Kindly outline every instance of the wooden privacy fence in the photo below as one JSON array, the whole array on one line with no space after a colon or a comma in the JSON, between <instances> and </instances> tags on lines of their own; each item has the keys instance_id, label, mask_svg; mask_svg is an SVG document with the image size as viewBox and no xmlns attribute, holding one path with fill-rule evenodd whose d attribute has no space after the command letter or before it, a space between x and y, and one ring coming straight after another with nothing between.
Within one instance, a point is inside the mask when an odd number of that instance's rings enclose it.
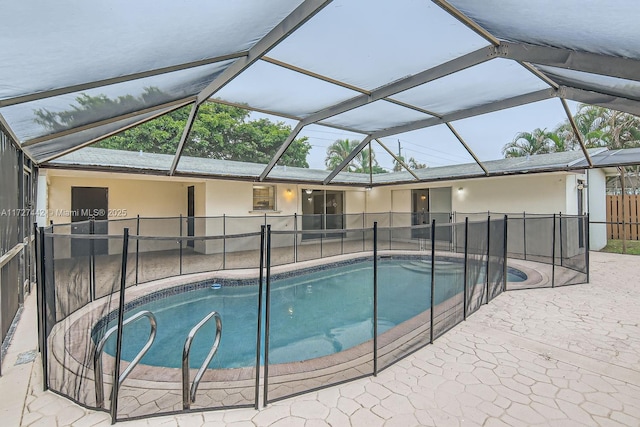
<instances>
[{"instance_id":1,"label":"wooden privacy fence","mask_svg":"<svg viewBox=\"0 0 640 427\"><path fill-rule=\"evenodd\" d=\"M622 195L606 195L607 235L609 239L623 239L623 212ZM625 195L625 215L624 219L626 231L626 239L631 240L640 240L640 195Z\"/></svg>"}]
</instances>

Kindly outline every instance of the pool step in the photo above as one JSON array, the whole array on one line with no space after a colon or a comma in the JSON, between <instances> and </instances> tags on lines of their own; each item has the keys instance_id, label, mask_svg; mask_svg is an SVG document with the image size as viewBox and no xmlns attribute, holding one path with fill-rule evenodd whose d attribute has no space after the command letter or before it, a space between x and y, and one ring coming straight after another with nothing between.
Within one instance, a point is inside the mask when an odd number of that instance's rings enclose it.
<instances>
[{"instance_id":1,"label":"pool step","mask_svg":"<svg viewBox=\"0 0 640 427\"><path fill-rule=\"evenodd\" d=\"M456 274L462 271L464 266L461 263L448 261L437 261L435 267L436 272L439 274ZM431 270L431 260L421 260L419 261L412 261L401 264L401 267L415 272L428 274Z\"/></svg>"}]
</instances>

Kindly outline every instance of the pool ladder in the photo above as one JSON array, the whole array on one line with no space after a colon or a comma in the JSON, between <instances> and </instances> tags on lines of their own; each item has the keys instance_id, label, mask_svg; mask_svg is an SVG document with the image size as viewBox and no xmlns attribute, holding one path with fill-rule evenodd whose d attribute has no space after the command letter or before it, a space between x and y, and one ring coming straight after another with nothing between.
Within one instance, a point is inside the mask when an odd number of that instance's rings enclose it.
<instances>
[{"instance_id":1,"label":"pool ladder","mask_svg":"<svg viewBox=\"0 0 640 427\"><path fill-rule=\"evenodd\" d=\"M117 384L114 377L114 387L119 388L123 382L133 369L147 352L155 340L157 329L157 321L154 315L149 311L145 310L139 312L125 320L123 323L123 327L143 317L148 318L150 323L150 332L149 337L145 345L138 353L118 379ZM96 405L99 409L104 407L104 394L102 356L106 342L111 335L118 330L117 325L108 330L97 345L94 354L94 367L95 383Z\"/></svg>"},{"instance_id":2,"label":"pool ladder","mask_svg":"<svg viewBox=\"0 0 640 427\"><path fill-rule=\"evenodd\" d=\"M222 329L222 323L220 315L217 312L213 311L202 319L198 324L193 327L189 333L184 345L182 360L182 375L183 397L183 409L190 409L191 403L195 402L196 394L198 386L206 369L217 351L221 337ZM201 367L198 370L192 384L190 384L189 358L192 342L197 332L212 318L215 318L216 328L215 338L211 348Z\"/></svg>"},{"instance_id":3,"label":"pool ladder","mask_svg":"<svg viewBox=\"0 0 640 427\"><path fill-rule=\"evenodd\" d=\"M182 367L183 409L188 409L195 400L197 389L207 367L215 355L219 346L222 330L222 322L219 314L213 311L202 319L199 323L192 328L188 335L183 348ZM215 338L211 349L197 373L191 385L190 383L189 358L192 342L197 332L212 318L215 318L216 328ZM148 351L154 342L157 331L157 320L151 311L144 310L123 321L123 327L143 317L148 318L150 323L150 333L146 343L118 379L116 387L120 387L123 382ZM108 330L98 343L94 355L94 365L96 406L104 409L104 378L102 362L102 357L106 343L110 336L118 330L117 325Z\"/></svg>"}]
</instances>

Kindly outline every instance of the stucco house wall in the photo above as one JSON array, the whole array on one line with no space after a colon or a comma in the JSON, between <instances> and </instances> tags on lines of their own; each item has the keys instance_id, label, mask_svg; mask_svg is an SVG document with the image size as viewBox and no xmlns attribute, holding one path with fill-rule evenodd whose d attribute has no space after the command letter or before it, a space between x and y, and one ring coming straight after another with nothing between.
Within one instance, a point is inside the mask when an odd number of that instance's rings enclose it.
<instances>
[{"instance_id":1,"label":"stucco house wall","mask_svg":"<svg viewBox=\"0 0 640 427\"><path fill-rule=\"evenodd\" d=\"M148 175L55 169L43 169L40 179L38 202L40 212L47 212L49 216L38 218L41 225L52 223L58 224L71 222L71 218L63 213L71 210L71 186L108 187L110 219L145 217L177 217L187 215L187 188L194 185L195 201L195 213L197 217L228 216L255 216L255 228L246 221L241 229L233 229L233 222L228 222L227 234L251 232L246 227L258 230L266 211L252 211L253 183L241 181L153 176ZM578 179L586 180L586 174L558 172L554 173L526 175L376 187L368 189L363 187L327 187L333 190L343 190L345 214L403 212L409 214L411 210L411 189L435 189L443 194L451 193L451 210L459 213L494 212L560 213L574 215L578 213L576 188ZM270 216L302 214L303 191L307 188L319 190L322 186L309 186L302 184L275 184L276 196L276 210L267 212ZM592 220L604 220L604 173L594 170L589 173L588 188L584 209L592 212ZM222 234L221 221L196 220L196 234ZM159 222L156 228L147 230L151 234L179 235L179 222ZM591 247L596 249L606 245L606 236L598 226L591 235ZM368 228L376 219L381 227L390 226L386 215L369 215L365 221ZM410 225L410 215L394 217L393 226ZM112 227L111 234L120 232ZM346 227L356 226L347 222ZM209 241L208 246L217 244Z\"/></svg>"}]
</instances>

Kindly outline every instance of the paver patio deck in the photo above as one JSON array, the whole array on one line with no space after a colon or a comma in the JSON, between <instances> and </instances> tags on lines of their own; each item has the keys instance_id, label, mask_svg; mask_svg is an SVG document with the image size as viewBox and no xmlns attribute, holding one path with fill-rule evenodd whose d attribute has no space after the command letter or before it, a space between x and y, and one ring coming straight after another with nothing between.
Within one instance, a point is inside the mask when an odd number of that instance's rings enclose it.
<instances>
[{"instance_id":1,"label":"paver patio deck","mask_svg":"<svg viewBox=\"0 0 640 427\"><path fill-rule=\"evenodd\" d=\"M640 426L640 257L591 252L591 283L560 288L510 291L501 295L436 341L383 371L379 375L274 403L258 411L246 409L166 416L123 423L128 426L366 426L522 426L539 425L576 426ZM4 426L110 426L109 414L87 410L51 392L42 392L42 374L39 360L15 365L18 356L36 347L35 298L32 294L28 299L13 342L5 359L0 380L0 424Z\"/></svg>"}]
</instances>

